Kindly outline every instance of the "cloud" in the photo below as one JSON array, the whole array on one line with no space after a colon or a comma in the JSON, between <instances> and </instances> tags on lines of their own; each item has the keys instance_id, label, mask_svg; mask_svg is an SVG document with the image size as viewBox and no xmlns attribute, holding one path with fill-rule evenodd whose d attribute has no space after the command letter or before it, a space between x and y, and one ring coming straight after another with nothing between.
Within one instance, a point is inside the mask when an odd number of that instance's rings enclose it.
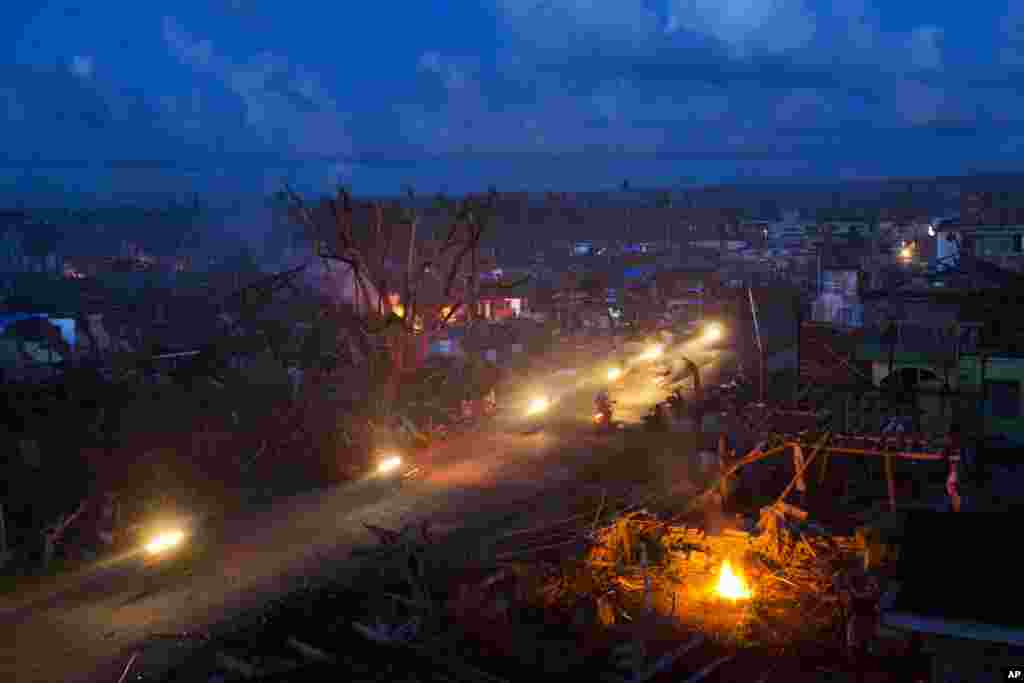
<instances>
[{"instance_id":1,"label":"cloud","mask_svg":"<svg viewBox=\"0 0 1024 683\"><path fill-rule=\"evenodd\" d=\"M218 53L210 39L197 39L185 31L175 19L166 16L163 21L163 37L168 48L182 63L200 72L214 76L230 92L240 99L244 107L246 127L266 145L300 156L327 156L349 154L352 150L352 142L347 129L347 116L323 84L319 76L280 56L265 51L241 62L234 61Z\"/></svg>"},{"instance_id":2,"label":"cloud","mask_svg":"<svg viewBox=\"0 0 1024 683\"><path fill-rule=\"evenodd\" d=\"M908 47L911 63L917 68L923 70L936 70L942 67L943 59L941 47L941 42L943 35L942 29L934 26L921 26L914 29L909 36Z\"/></svg>"},{"instance_id":3,"label":"cloud","mask_svg":"<svg viewBox=\"0 0 1024 683\"><path fill-rule=\"evenodd\" d=\"M571 50L573 44L598 41L618 43L625 46L631 41L647 38L660 32L664 22L645 0L619 0L612 2L601 0L494 0L495 7L504 27L516 36L540 49Z\"/></svg>"},{"instance_id":4,"label":"cloud","mask_svg":"<svg viewBox=\"0 0 1024 683\"><path fill-rule=\"evenodd\" d=\"M440 77L445 88L449 90L461 90L468 84L470 76L463 67L450 58L446 58L436 51L428 51L421 55L418 62L418 67L420 71L436 75Z\"/></svg>"},{"instance_id":5,"label":"cloud","mask_svg":"<svg viewBox=\"0 0 1024 683\"><path fill-rule=\"evenodd\" d=\"M352 164L342 162L338 162L329 165L325 184L330 188L335 188L347 184L351 181L354 174L354 168Z\"/></svg>"},{"instance_id":6,"label":"cloud","mask_svg":"<svg viewBox=\"0 0 1024 683\"><path fill-rule=\"evenodd\" d=\"M806 46L814 36L816 28L815 18L808 10L802 0L673 0L669 3L666 32L670 34L684 29L709 36L722 42L736 55L746 55L753 52L770 53L783 52Z\"/></svg>"},{"instance_id":7,"label":"cloud","mask_svg":"<svg viewBox=\"0 0 1024 683\"><path fill-rule=\"evenodd\" d=\"M94 72L94 58L90 56L77 55L72 58L70 66L71 72L77 76L83 78L90 78Z\"/></svg>"},{"instance_id":8,"label":"cloud","mask_svg":"<svg viewBox=\"0 0 1024 683\"><path fill-rule=\"evenodd\" d=\"M1009 67L1024 67L1024 9L1017 3L1012 3L1010 12L1003 17L1000 22L1000 37L1002 45L999 50L999 58L1002 64Z\"/></svg>"},{"instance_id":9,"label":"cloud","mask_svg":"<svg viewBox=\"0 0 1024 683\"><path fill-rule=\"evenodd\" d=\"M942 120L947 100L945 91L939 88L927 85L918 81L909 80L902 83L896 96L892 101L896 111L906 123L913 125L926 125Z\"/></svg>"},{"instance_id":10,"label":"cloud","mask_svg":"<svg viewBox=\"0 0 1024 683\"><path fill-rule=\"evenodd\" d=\"M562 153L597 147L606 148L613 139L619 148L654 150L663 140L662 132L631 125L618 112L628 107L631 119L647 117L662 118L665 101L651 102L644 110L628 103L634 91L626 81L611 83L583 97L566 93L557 80L538 79L534 84L533 96L520 102L499 102L487 96L480 82L443 55L435 52L421 56L418 66L423 78L441 81L448 95L438 107L416 102L405 103L398 108L403 137L407 142L433 155L474 153L479 154L518 154L528 150L545 153Z\"/></svg>"},{"instance_id":11,"label":"cloud","mask_svg":"<svg viewBox=\"0 0 1024 683\"><path fill-rule=\"evenodd\" d=\"M785 125L799 125L819 121L832 114L833 108L827 97L816 89L796 89L783 95L780 101L775 104L774 109L775 122Z\"/></svg>"},{"instance_id":12,"label":"cloud","mask_svg":"<svg viewBox=\"0 0 1024 683\"><path fill-rule=\"evenodd\" d=\"M4 88L0 90L0 100L3 106L2 110L6 121L12 123L20 123L24 121L26 117L26 110L20 99L16 90L11 88Z\"/></svg>"}]
</instances>

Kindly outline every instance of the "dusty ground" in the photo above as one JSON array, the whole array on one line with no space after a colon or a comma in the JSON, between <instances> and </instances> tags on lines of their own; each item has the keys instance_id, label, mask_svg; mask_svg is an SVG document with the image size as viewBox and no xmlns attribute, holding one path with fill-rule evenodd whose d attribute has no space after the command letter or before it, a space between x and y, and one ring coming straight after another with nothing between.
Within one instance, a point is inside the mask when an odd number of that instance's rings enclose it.
<instances>
[{"instance_id":1,"label":"dusty ground","mask_svg":"<svg viewBox=\"0 0 1024 683\"><path fill-rule=\"evenodd\" d=\"M153 575L131 569L111 570L33 603L0 605L0 679L29 683L116 681L128 658L151 634L193 631L294 588L299 578L352 567L351 548L373 540L362 523L394 528L419 519L430 519L438 532L458 532L468 539L557 517L572 508L574 492L567 486L588 462L594 437L588 423L597 367L594 355L567 349L553 359L557 365L581 364L575 392L565 391L557 428L528 436L508 429L508 423L458 437L438 450L427 465L427 477L396 490L362 482L307 493L214 526L209 553L195 562L191 574L161 585L154 584ZM621 418L634 422L659 395L643 371L619 392ZM719 366L721 354L707 353L698 360L711 378ZM542 385L556 381L544 376L533 380ZM146 669L145 654L135 669Z\"/></svg>"}]
</instances>

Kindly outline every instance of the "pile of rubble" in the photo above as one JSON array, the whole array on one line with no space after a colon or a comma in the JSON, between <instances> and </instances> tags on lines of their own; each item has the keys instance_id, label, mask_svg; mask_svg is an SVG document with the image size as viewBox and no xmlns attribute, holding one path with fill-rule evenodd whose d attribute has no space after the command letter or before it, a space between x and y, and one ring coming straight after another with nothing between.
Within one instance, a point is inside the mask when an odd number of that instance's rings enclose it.
<instances>
[{"instance_id":1,"label":"pile of rubble","mask_svg":"<svg viewBox=\"0 0 1024 683\"><path fill-rule=\"evenodd\" d=\"M839 600L834 579L856 564L858 555L856 539L830 536L825 530L806 521L806 515L791 506L780 504L762 510L760 522L710 536L699 528L673 524L642 512L629 514L601 531L585 562L596 580L604 614L628 619L631 611L646 610L668 615L686 625L737 643L774 647L789 646L800 639L817 638L834 627ZM733 599L724 582L738 580L747 593Z\"/></svg>"},{"instance_id":2,"label":"pile of rubble","mask_svg":"<svg viewBox=\"0 0 1024 683\"><path fill-rule=\"evenodd\" d=\"M327 588L287 597L248 622L209 639L186 663L158 680L209 680L304 681L344 672L346 680L455 681L499 681L573 674L614 682L643 681L684 673L691 680L745 680L751 672L767 673L765 666L783 652L795 654L804 643L821 652L822 637L837 642L843 614L838 577L858 560L855 539L833 537L806 521L797 509L780 504L764 509L759 523L713 535L640 510L620 515L601 527L586 521L576 540L586 537L585 555L495 563L455 569L436 553L438 546L425 526L394 531L370 527L381 543L364 551L369 573L352 588ZM743 589L739 595L723 592L723 572Z\"/></svg>"}]
</instances>

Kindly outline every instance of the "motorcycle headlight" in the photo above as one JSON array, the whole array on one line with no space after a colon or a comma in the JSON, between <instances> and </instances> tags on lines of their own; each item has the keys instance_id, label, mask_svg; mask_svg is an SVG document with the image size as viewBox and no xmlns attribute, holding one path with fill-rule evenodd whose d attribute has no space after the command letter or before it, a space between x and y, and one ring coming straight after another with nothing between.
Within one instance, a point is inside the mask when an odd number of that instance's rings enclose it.
<instances>
[{"instance_id":1,"label":"motorcycle headlight","mask_svg":"<svg viewBox=\"0 0 1024 683\"><path fill-rule=\"evenodd\" d=\"M184 542L186 535L184 531L180 529L173 529L157 533L150 538L146 543L144 547L147 554L153 555L157 555L179 546Z\"/></svg>"},{"instance_id":2,"label":"motorcycle headlight","mask_svg":"<svg viewBox=\"0 0 1024 683\"><path fill-rule=\"evenodd\" d=\"M401 457L397 455L390 455L381 459L377 468L378 473L385 474L394 471L401 465L402 461Z\"/></svg>"},{"instance_id":3,"label":"motorcycle headlight","mask_svg":"<svg viewBox=\"0 0 1024 683\"><path fill-rule=\"evenodd\" d=\"M549 400L545 397L538 397L531 401L527 409L527 415L533 415L541 413L547 410L549 406Z\"/></svg>"}]
</instances>

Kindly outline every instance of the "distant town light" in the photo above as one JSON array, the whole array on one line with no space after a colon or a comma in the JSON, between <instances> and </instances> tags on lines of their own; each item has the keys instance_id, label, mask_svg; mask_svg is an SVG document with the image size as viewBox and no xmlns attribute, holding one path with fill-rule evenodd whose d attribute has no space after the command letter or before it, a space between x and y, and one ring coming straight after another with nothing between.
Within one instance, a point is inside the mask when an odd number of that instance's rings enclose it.
<instances>
[{"instance_id":1,"label":"distant town light","mask_svg":"<svg viewBox=\"0 0 1024 683\"><path fill-rule=\"evenodd\" d=\"M936 233L934 225L929 225L928 228L928 236L931 237L935 237Z\"/></svg>"}]
</instances>

